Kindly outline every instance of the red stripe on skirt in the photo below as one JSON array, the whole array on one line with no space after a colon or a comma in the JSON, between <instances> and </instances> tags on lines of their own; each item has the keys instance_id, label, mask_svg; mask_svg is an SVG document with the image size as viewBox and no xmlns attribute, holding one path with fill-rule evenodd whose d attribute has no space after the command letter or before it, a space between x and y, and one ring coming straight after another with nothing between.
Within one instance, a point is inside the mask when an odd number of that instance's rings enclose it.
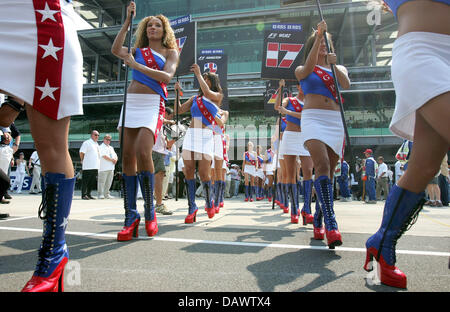
<instances>
[{"instance_id":1,"label":"red stripe on skirt","mask_svg":"<svg viewBox=\"0 0 450 312\"><path fill-rule=\"evenodd\" d=\"M64 50L64 28L60 4L60 0L33 0L33 4L35 11L37 34L37 43L38 41L35 77L35 89L33 103L33 108L53 119L57 120L61 94L61 86Z\"/></svg>"},{"instance_id":2,"label":"red stripe on skirt","mask_svg":"<svg viewBox=\"0 0 450 312\"><path fill-rule=\"evenodd\" d=\"M156 143L156 140L159 133L161 131L165 115L165 104L164 99L161 95L160 97L160 104L158 120L155 131L154 136L154 143Z\"/></svg>"}]
</instances>

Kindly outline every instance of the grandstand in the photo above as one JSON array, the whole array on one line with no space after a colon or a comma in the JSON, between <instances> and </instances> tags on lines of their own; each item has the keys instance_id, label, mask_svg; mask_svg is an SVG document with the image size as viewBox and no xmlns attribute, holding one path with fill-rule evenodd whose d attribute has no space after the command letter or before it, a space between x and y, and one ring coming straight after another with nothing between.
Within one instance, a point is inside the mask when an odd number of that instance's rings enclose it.
<instances>
[{"instance_id":1,"label":"grandstand","mask_svg":"<svg viewBox=\"0 0 450 312\"><path fill-rule=\"evenodd\" d=\"M135 0L138 9L135 26L143 16L163 13L171 19L189 14L197 24L198 34L198 49L217 48L223 49L228 56L228 82L231 126L256 126L256 131L248 131L243 135L237 131L231 133L234 149L245 145L247 140L257 140L256 135L260 135L263 146L272 134L267 126L275 124L276 116L270 116L264 110L264 94L267 82L261 79L261 68L264 31L273 23L301 23L305 29L310 29L318 23L315 1L308 1L282 8L279 0L219 0L199 1L177 0L153 0ZM382 154L388 162L393 162L393 154L402 141L391 134L388 128L395 101L395 95L390 74L391 48L396 35L396 22L391 14L380 14L379 24L369 24L368 15L374 12L368 1L332 0L322 0L323 13L334 41L340 63L348 68L352 84L350 90L343 91L345 116L355 154L360 156L365 148L370 147L378 154ZM125 16L127 0L74 0L74 7L85 23L78 32L84 58L84 74L83 103L84 115L72 117L69 139L72 157L78 161L78 150L83 140L88 139L91 130L96 129L101 133L110 133L113 138L113 146L118 147L118 135L116 129L121 105L123 100L125 73L123 64L111 54L110 48ZM23 135L21 148L28 154L32 153L33 145L25 114L20 114L17 124ZM193 75L180 77L185 99L197 92L193 87ZM173 84L169 84L169 106L173 106ZM257 131L261 126L263 131Z\"/></svg>"}]
</instances>

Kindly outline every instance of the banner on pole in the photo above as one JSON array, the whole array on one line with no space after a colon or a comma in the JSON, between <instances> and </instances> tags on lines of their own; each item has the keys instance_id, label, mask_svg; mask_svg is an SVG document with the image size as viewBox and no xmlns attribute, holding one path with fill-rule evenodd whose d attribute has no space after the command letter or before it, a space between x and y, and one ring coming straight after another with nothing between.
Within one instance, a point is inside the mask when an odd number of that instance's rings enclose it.
<instances>
[{"instance_id":1,"label":"banner on pole","mask_svg":"<svg viewBox=\"0 0 450 312\"><path fill-rule=\"evenodd\" d=\"M190 14L189 15L174 19L170 21L171 26L174 31L179 51L179 55L180 59L175 76L181 76L191 74L190 69L191 65L195 63L195 45L196 41L195 22L192 22Z\"/></svg>"},{"instance_id":2,"label":"banner on pole","mask_svg":"<svg viewBox=\"0 0 450 312\"><path fill-rule=\"evenodd\" d=\"M296 80L294 71L297 66L301 65L304 44L306 40L306 35L301 24L272 24L272 27L265 32L265 37L264 41L261 74L261 79L275 79Z\"/></svg>"},{"instance_id":3,"label":"banner on pole","mask_svg":"<svg viewBox=\"0 0 450 312\"><path fill-rule=\"evenodd\" d=\"M228 71L228 67L227 56L222 49L209 49L207 50L201 50L199 55L197 59L197 63L199 66L202 73L209 71L218 75L219 77L221 87L223 91L224 97L222 102L221 109L225 110L229 110L228 92L227 79ZM197 80L198 79L194 79L194 88L199 88L199 84Z\"/></svg>"},{"instance_id":4,"label":"banner on pole","mask_svg":"<svg viewBox=\"0 0 450 312\"><path fill-rule=\"evenodd\" d=\"M264 113L265 117L276 116L278 115L278 111L275 111L274 107L276 102L277 93L276 92L279 86L279 80L266 80L266 90L264 93ZM287 97L290 97L294 95L296 91L295 87L296 83L292 81L286 81L285 87L283 88L283 92L281 100Z\"/></svg>"}]
</instances>

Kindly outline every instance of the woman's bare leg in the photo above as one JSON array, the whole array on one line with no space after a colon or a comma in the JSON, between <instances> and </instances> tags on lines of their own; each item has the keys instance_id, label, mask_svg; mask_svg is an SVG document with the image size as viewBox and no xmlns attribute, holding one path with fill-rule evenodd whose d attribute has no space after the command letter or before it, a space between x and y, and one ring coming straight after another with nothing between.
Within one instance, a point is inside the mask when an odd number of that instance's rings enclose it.
<instances>
[{"instance_id":1,"label":"woman's bare leg","mask_svg":"<svg viewBox=\"0 0 450 312\"><path fill-rule=\"evenodd\" d=\"M73 165L68 148L68 138L70 122L70 116L59 120L54 120L41 113L34 109L30 105L26 105L27 115L30 124L30 128L35 145L41 161L42 175L48 172L53 173L61 173L65 174L66 178L74 178L74 173Z\"/></svg>"}]
</instances>

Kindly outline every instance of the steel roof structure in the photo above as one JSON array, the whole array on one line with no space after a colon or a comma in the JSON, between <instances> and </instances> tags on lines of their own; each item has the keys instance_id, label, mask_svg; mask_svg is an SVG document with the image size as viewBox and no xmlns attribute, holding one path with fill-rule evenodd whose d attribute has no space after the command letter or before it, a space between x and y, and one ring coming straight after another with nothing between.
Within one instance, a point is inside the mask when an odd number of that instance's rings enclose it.
<instances>
[{"instance_id":1,"label":"steel roof structure","mask_svg":"<svg viewBox=\"0 0 450 312\"><path fill-rule=\"evenodd\" d=\"M389 71L379 69L389 67L392 55L391 51L396 35L397 24L391 14L380 14L378 23L371 25L370 15L374 10L367 1L329 1L323 0L322 9L335 45L337 53L340 58L339 62L349 67L362 67L366 68L364 72L355 73L355 78L367 79L363 77L369 71L373 78L379 77L383 80L390 80ZM93 28L78 31L84 57L86 75L89 82L107 82L123 80L123 68L116 57L111 54L110 49L113 41L121 26L128 1L124 0L76 0L74 3L76 10ZM301 21L305 29L312 29L317 23L319 19L315 1L307 1L300 4L294 4L290 6L271 9L255 10L251 12L228 13L204 16L193 16L193 20L198 22L198 41L202 41L202 30L206 30L235 27L260 23L284 22L288 23Z\"/></svg>"}]
</instances>

